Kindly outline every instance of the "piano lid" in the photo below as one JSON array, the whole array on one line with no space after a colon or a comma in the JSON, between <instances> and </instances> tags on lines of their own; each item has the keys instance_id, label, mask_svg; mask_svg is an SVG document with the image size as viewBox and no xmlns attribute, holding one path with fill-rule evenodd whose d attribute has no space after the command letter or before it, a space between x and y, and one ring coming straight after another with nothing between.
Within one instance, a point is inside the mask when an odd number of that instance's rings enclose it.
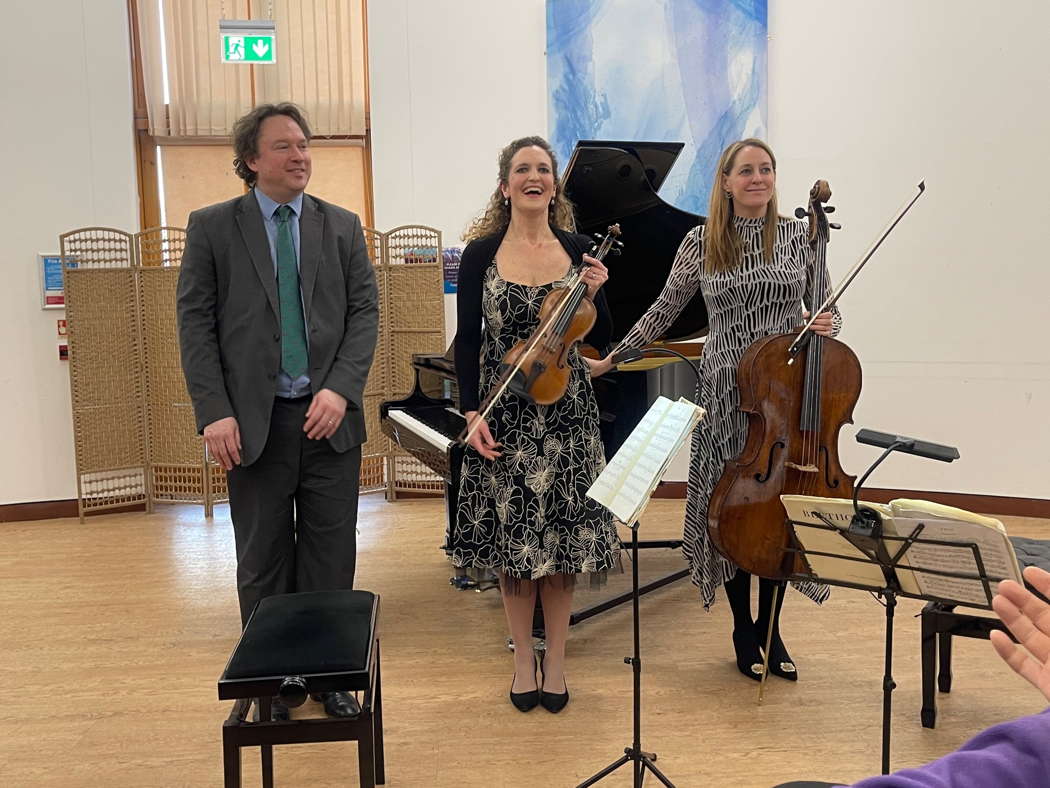
<instances>
[{"instance_id":1,"label":"piano lid","mask_svg":"<svg viewBox=\"0 0 1050 788\"><path fill-rule=\"evenodd\" d=\"M565 192L576 208L577 231L588 234L604 234L608 225L620 222L624 247L622 255L607 257L605 261L611 275L604 289L610 304L614 325L613 342L619 341L657 298L665 283L679 245L690 229L704 222L704 218L667 204L657 193L683 147L684 143L668 142L579 141L562 176ZM696 338L706 333L708 321L703 297L699 290L661 339L671 341Z\"/></svg>"}]
</instances>

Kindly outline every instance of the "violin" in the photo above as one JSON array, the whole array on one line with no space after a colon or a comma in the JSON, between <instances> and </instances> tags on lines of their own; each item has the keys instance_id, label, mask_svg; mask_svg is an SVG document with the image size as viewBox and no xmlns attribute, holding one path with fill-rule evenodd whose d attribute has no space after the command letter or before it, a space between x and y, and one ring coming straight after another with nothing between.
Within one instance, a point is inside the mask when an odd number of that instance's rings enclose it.
<instances>
[{"instance_id":1,"label":"violin","mask_svg":"<svg viewBox=\"0 0 1050 788\"><path fill-rule=\"evenodd\" d=\"M565 396L571 374L569 355L575 345L583 339L594 325L597 316L594 304L586 298L587 286L579 272L575 272L564 287L556 288L546 295L540 307L538 327L529 337L516 343L504 356L499 367L499 377L480 406L478 415L456 440L463 445L467 443L501 395L508 390L537 405L551 405ZM591 249L591 255L601 262L609 253L618 254L623 245L618 239L621 233L619 224L609 226L605 237L597 236L599 242Z\"/></svg>"},{"instance_id":2,"label":"violin","mask_svg":"<svg viewBox=\"0 0 1050 788\"><path fill-rule=\"evenodd\" d=\"M708 510L708 532L717 550L747 572L776 581L807 571L797 550L779 497L785 493L837 498L852 497L855 477L846 474L839 464L838 437L843 425L852 423L852 414L861 390L861 364L852 350L841 341L806 331L797 338L794 333L770 335L753 343L742 356L736 373L742 411L748 415L748 433L744 447L736 459L729 461L710 498ZM816 181L809 198L810 245L814 252L814 293L823 294L826 288L826 249L830 228L824 205L832 192L825 181ZM827 302L820 311L831 307Z\"/></svg>"}]
</instances>

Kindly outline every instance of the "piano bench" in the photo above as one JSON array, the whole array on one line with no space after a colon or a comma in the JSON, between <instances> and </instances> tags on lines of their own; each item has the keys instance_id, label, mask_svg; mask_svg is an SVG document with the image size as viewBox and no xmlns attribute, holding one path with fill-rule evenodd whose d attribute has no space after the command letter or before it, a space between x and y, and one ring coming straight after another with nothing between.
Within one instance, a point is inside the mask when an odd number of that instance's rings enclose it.
<instances>
[{"instance_id":1,"label":"piano bench","mask_svg":"<svg viewBox=\"0 0 1050 788\"><path fill-rule=\"evenodd\" d=\"M1005 626L994 614L986 615L969 612L956 612L955 606L937 602L928 602L921 611L921 647L922 705L920 716L923 728L935 728L937 709L936 710L935 674L937 689L944 694L950 692L953 678L951 666L953 636L988 639L992 631L997 630L1009 633ZM1050 571L1050 541L1016 537L1010 537L1021 568L1037 566Z\"/></svg>"},{"instance_id":2,"label":"piano bench","mask_svg":"<svg viewBox=\"0 0 1050 788\"><path fill-rule=\"evenodd\" d=\"M277 595L261 600L249 620L218 683L219 699L237 701L222 728L224 788L238 788L241 784L241 748L260 746L263 788L273 787L273 745L314 742L357 741L360 786L370 788L385 782L379 640L377 632L379 596L370 592L345 590ZM290 707L300 706L310 694L335 691L363 693L360 716L351 719L312 718L270 721L271 697L278 696ZM253 698L260 712L256 721L248 718Z\"/></svg>"}]
</instances>

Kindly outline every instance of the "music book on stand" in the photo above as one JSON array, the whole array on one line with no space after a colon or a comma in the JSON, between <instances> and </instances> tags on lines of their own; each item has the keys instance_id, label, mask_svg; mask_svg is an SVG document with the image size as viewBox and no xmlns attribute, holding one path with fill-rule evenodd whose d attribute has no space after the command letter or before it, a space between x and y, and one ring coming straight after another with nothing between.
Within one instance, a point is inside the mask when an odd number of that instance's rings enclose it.
<instances>
[{"instance_id":1,"label":"music book on stand","mask_svg":"<svg viewBox=\"0 0 1050 788\"><path fill-rule=\"evenodd\" d=\"M634 430L606 466L587 492L588 496L607 507L620 522L630 526L638 519L671 460L705 413L704 409L684 398L674 401L662 396L657 398Z\"/></svg>"},{"instance_id":2,"label":"music book on stand","mask_svg":"<svg viewBox=\"0 0 1050 788\"><path fill-rule=\"evenodd\" d=\"M964 605L987 607L987 599L971 545L977 545L993 595L1000 580L1009 579L1024 584L1017 558L1004 526L999 520L959 509L921 500L897 499L887 505L865 502L858 504L878 512L885 536L906 538L922 523L921 537L906 550L896 568L896 575L902 592L913 596L953 600ZM790 521L818 526L793 528L810 568L815 577L869 587L880 587L885 581L882 568L835 530L828 530L820 515L845 533L854 515L852 500L784 494L781 499ZM973 579L930 574L924 570L943 571L973 575ZM899 540L887 540L889 554L894 555L903 543ZM844 560L836 555L859 560Z\"/></svg>"}]
</instances>

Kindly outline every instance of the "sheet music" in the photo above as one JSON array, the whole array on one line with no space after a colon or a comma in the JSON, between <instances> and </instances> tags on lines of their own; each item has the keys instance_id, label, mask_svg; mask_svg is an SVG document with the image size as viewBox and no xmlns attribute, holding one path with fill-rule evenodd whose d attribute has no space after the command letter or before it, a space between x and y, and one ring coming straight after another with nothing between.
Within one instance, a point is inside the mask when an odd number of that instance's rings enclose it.
<instances>
[{"instance_id":1,"label":"sheet music","mask_svg":"<svg viewBox=\"0 0 1050 788\"><path fill-rule=\"evenodd\" d=\"M629 525L634 523L646 505L653 490L684 440L704 415L704 410L684 398L674 402L663 396L657 398L643 418L587 492L588 496L607 507L619 521Z\"/></svg>"},{"instance_id":2,"label":"sheet music","mask_svg":"<svg viewBox=\"0 0 1050 788\"><path fill-rule=\"evenodd\" d=\"M883 532L889 536L908 537L921 522L924 526L917 538L955 542L951 545L912 543L896 568L896 577L903 592L923 597L934 597L965 605L987 607L988 601L982 580L939 576L921 571L925 569L974 575L979 574L970 543L977 544L992 593L1001 579L1012 579L1023 585L1020 568L1005 529L998 520L921 501L897 499L888 506L861 502L861 506L875 510L882 520ZM830 582L837 581L877 588L886 585L882 570L877 564L846 560L834 556L864 557L864 553L849 542L837 531L796 526L795 533L806 552L805 559L816 576ZM790 520L813 523L822 522L814 513L819 512L840 529L848 528L853 514L852 502L848 500L786 495L780 497ZM901 549L903 542L888 538L885 542L888 555L893 556ZM831 557L814 555L810 552L832 553Z\"/></svg>"},{"instance_id":3,"label":"sheet music","mask_svg":"<svg viewBox=\"0 0 1050 788\"><path fill-rule=\"evenodd\" d=\"M988 602L982 581L977 580L946 577L925 573L918 570L927 569L979 575L978 567L968 542L976 543L991 590L995 594L1000 579L1011 579L1023 585L1023 580L1013 547L1004 531L979 523L960 520L918 516L908 517L894 516L893 523L894 531L901 536L909 535L919 523L925 524L919 538L968 543L961 546L935 545L914 543L902 558L901 565L912 568L920 595L944 598L968 605L987 606Z\"/></svg>"},{"instance_id":4,"label":"sheet music","mask_svg":"<svg viewBox=\"0 0 1050 788\"><path fill-rule=\"evenodd\" d=\"M814 575L822 579L853 584L871 588L881 588L887 584L881 567L872 563L863 552L845 539L839 532L826 529L795 526L795 534L805 551L804 559ZM821 514L839 529L845 530L849 525L854 513L852 501L848 499L832 499L812 496L782 495L781 499L788 517L792 520L821 526L826 525L816 514ZM884 520L892 515L889 508L879 504L860 502L861 506L873 508ZM818 555L813 553L825 553L862 560L845 560L841 558Z\"/></svg>"}]
</instances>

